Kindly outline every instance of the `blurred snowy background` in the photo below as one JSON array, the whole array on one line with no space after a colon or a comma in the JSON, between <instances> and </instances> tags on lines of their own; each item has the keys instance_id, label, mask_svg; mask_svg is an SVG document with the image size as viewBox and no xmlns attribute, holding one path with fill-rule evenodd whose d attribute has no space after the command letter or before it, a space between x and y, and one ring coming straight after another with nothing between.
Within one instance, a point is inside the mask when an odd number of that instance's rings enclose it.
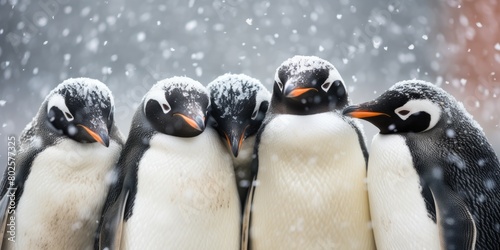
<instances>
[{"instance_id":1,"label":"blurred snowy background","mask_svg":"<svg viewBox=\"0 0 500 250\"><path fill-rule=\"evenodd\" d=\"M399 80L418 78L436 83L457 97L482 125L491 143L500 153L500 86L496 74L500 72L500 6L495 0L450 0L446 1L380 0L375 1L353 0L327 1L301 0L290 3L284 0L262 1L226 0L204 1L200 0L136 1L0 0L0 158L6 163L7 135L17 135L34 116L47 93L66 78L84 76L98 79L107 84L114 94L116 106L116 121L123 134L127 136L132 116L142 97L157 80L177 75L185 75L207 84L219 75L229 72L247 74L260 80L270 89L273 82L274 71L284 60L297 54L316 55L333 63L338 69L348 86L351 99L355 103L372 100ZM369 146L375 130L370 124L364 122Z\"/></svg>"}]
</instances>

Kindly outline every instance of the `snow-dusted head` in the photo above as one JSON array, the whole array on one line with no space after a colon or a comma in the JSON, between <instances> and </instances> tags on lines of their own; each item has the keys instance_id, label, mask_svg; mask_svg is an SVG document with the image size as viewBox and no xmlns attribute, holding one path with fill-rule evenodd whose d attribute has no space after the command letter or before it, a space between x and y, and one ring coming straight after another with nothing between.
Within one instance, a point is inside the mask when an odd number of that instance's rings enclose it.
<instances>
[{"instance_id":1,"label":"snow-dusted head","mask_svg":"<svg viewBox=\"0 0 500 250\"><path fill-rule=\"evenodd\" d=\"M106 85L97 80L86 78L72 78L64 81L51 91L45 101L47 105L47 119L49 123L58 133L63 134L76 141L84 143L98 142L109 147L109 132L112 128L114 120L114 102L111 92Z\"/></svg>"},{"instance_id":2,"label":"snow-dusted head","mask_svg":"<svg viewBox=\"0 0 500 250\"><path fill-rule=\"evenodd\" d=\"M214 120L214 126L218 131L221 136L228 144L234 156L237 157L243 141L248 137L256 134L263 121L269 105L270 95L269 91L263 86L259 80L250 77L243 74L227 74L220 76L210 83L207 87L210 92L210 96L212 104L211 109L211 116Z\"/></svg>"},{"instance_id":3,"label":"snow-dusted head","mask_svg":"<svg viewBox=\"0 0 500 250\"><path fill-rule=\"evenodd\" d=\"M165 134L182 137L191 137L199 135L204 131L207 114L210 104L210 100L206 88L199 82L187 77L175 77L162 80L155 84L145 96L141 107L146 117L153 128L157 131Z\"/></svg>"},{"instance_id":4,"label":"snow-dusted head","mask_svg":"<svg viewBox=\"0 0 500 250\"><path fill-rule=\"evenodd\" d=\"M313 114L342 108L348 105L348 97L345 85L343 80L339 73L333 65L327 61L314 56L294 56L281 64L276 71L274 81L272 107L278 109L278 112L298 114Z\"/></svg>"},{"instance_id":5,"label":"snow-dusted head","mask_svg":"<svg viewBox=\"0 0 500 250\"><path fill-rule=\"evenodd\" d=\"M445 110L451 111L452 110L458 111L458 105L454 98L438 87L426 82L416 80L400 82L396 84L378 98L373 101L353 106L348 107L344 110L344 114L349 116L366 120L370 122L379 128L381 134L415 132L415 133L428 131L434 128L443 117L452 118Z\"/></svg>"}]
</instances>

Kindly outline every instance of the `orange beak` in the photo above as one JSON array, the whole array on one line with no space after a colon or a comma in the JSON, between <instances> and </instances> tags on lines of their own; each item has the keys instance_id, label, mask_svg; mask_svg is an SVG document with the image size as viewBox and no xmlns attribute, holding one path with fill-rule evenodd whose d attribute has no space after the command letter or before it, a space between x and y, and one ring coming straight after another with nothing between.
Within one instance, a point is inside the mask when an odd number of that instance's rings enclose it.
<instances>
[{"instance_id":1,"label":"orange beak","mask_svg":"<svg viewBox=\"0 0 500 250\"><path fill-rule=\"evenodd\" d=\"M107 147L109 146L109 138L107 134L107 131L102 131L100 134L95 132L86 126L85 126L81 124L76 125L79 126L83 128L95 141Z\"/></svg>"},{"instance_id":2,"label":"orange beak","mask_svg":"<svg viewBox=\"0 0 500 250\"><path fill-rule=\"evenodd\" d=\"M366 111L360 110L358 111L353 111L343 114L356 118L360 118L360 119L372 117L381 116L385 116L389 117L391 116L385 113L380 112Z\"/></svg>"},{"instance_id":3,"label":"orange beak","mask_svg":"<svg viewBox=\"0 0 500 250\"><path fill-rule=\"evenodd\" d=\"M245 132L248 127L248 125L241 133L240 135L237 135L237 131L235 134L234 132L236 131L232 131L231 136L227 136L229 135L225 132L224 133L226 140L226 141L234 156L235 157L237 157L242 146L242 144L245 138L244 139Z\"/></svg>"},{"instance_id":4,"label":"orange beak","mask_svg":"<svg viewBox=\"0 0 500 250\"><path fill-rule=\"evenodd\" d=\"M203 131L205 127L204 120L203 118L199 117L198 117L195 119L189 117L183 114L179 113L175 113L174 116L176 115L181 117L188 125L195 129L199 131Z\"/></svg>"},{"instance_id":5,"label":"orange beak","mask_svg":"<svg viewBox=\"0 0 500 250\"><path fill-rule=\"evenodd\" d=\"M296 89L292 89L287 95L286 93L286 97L293 98L300 96L307 92L312 91L318 91L317 89L313 88L294 88Z\"/></svg>"}]
</instances>

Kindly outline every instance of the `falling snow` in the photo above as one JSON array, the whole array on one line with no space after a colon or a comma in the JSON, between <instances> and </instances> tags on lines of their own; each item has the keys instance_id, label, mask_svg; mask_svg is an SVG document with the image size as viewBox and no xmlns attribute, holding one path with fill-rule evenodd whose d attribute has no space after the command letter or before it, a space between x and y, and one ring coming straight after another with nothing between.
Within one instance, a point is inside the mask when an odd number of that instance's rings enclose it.
<instances>
[{"instance_id":1,"label":"falling snow","mask_svg":"<svg viewBox=\"0 0 500 250\"><path fill-rule=\"evenodd\" d=\"M466 75L450 76L446 71L453 67L461 68L458 64L450 62L456 54L483 53L480 48L491 57L490 65L500 64L500 41L491 35L486 46L470 46L468 42L479 40L498 23L486 7L479 15L486 18L475 18L467 13L465 4L451 6L451 1L440 4L429 1L402 1L387 3L380 1L355 2L344 0L337 2L300 1L294 4L283 1L180 1L155 4L129 2L91 1L83 4L57 0L52 12L47 15L41 5L18 1L0 1L0 14L5 20L0 25L0 109L5 127L0 128L0 140L10 134L17 134L33 118L42 102L52 89L67 78L88 77L102 80L113 92L116 103L116 121L123 134L127 135L133 113L145 93L159 80L178 75L191 77L206 86L210 80L226 73L243 73L260 80L271 91L276 68L285 60L295 55L314 55L331 62L345 78L352 102L362 102L374 98L398 81L405 79L422 79L438 84L457 97L482 125L491 143L500 151L500 122L498 77L497 66L484 73L480 83ZM368 142L376 130L370 126L365 126ZM0 152L6 152L4 143L0 147ZM453 32L461 35L452 40ZM452 32L455 25L462 29ZM447 16L452 12L456 12L454 16Z\"/></svg>"},{"instance_id":2,"label":"falling snow","mask_svg":"<svg viewBox=\"0 0 500 250\"><path fill-rule=\"evenodd\" d=\"M146 34L143 32L139 32L137 35L137 41L139 42L143 42L146 38Z\"/></svg>"},{"instance_id":3,"label":"falling snow","mask_svg":"<svg viewBox=\"0 0 500 250\"><path fill-rule=\"evenodd\" d=\"M196 28L198 24L199 23L195 20L191 20L193 21L188 21L190 22L186 23L185 28L187 31L190 31Z\"/></svg>"}]
</instances>

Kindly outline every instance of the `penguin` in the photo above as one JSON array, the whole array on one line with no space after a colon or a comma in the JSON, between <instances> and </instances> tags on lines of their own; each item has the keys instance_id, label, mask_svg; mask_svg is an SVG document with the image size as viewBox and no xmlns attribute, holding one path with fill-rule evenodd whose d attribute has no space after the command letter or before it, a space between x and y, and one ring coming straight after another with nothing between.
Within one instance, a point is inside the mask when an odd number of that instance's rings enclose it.
<instances>
[{"instance_id":1,"label":"penguin","mask_svg":"<svg viewBox=\"0 0 500 250\"><path fill-rule=\"evenodd\" d=\"M259 80L243 74L225 74L218 77L206 86L210 93L211 105L210 118L214 120L211 123L218 132L221 138L227 146L232 157L240 201L243 208L250 185L252 181L251 170L255 140L255 136L262 123L268 108L271 95L270 93Z\"/></svg>"},{"instance_id":2,"label":"penguin","mask_svg":"<svg viewBox=\"0 0 500 250\"><path fill-rule=\"evenodd\" d=\"M22 132L15 160L6 170L3 178L0 204L3 235L2 249L91 249L101 210L104 203L109 185L107 175L117 161L123 144L122 137L114 122L114 102L112 94L106 85L97 80L86 78L72 78L64 81L51 91L43 102L37 114Z\"/></svg>"},{"instance_id":3,"label":"penguin","mask_svg":"<svg viewBox=\"0 0 500 250\"><path fill-rule=\"evenodd\" d=\"M430 83L417 80L409 80L397 83L375 100L346 108L343 112L345 115L365 120L376 126L380 131L373 139L370 152L367 181L373 227L377 248L383 249L498 249L500 240L500 166L498 158L480 126L457 100L442 89Z\"/></svg>"},{"instance_id":4,"label":"penguin","mask_svg":"<svg viewBox=\"0 0 500 250\"><path fill-rule=\"evenodd\" d=\"M133 118L129 135L115 170L117 180L110 190L102 214L102 218L96 243L100 249L235 249L239 248L240 224L240 208L231 157L226 150L215 129L205 126L211 102L207 89L197 81L187 77L174 77L159 81L146 93Z\"/></svg>"},{"instance_id":5,"label":"penguin","mask_svg":"<svg viewBox=\"0 0 500 250\"><path fill-rule=\"evenodd\" d=\"M365 183L367 160L367 152L361 127L352 118L342 116L341 110L350 103L344 81L334 66L325 60L314 56L294 56L281 64L276 71L270 106L264 122L257 134L253 167L257 173L251 188L244 214L242 244L243 248L262 249L374 249L374 241L370 223L367 192Z\"/></svg>"}]
</instances>

